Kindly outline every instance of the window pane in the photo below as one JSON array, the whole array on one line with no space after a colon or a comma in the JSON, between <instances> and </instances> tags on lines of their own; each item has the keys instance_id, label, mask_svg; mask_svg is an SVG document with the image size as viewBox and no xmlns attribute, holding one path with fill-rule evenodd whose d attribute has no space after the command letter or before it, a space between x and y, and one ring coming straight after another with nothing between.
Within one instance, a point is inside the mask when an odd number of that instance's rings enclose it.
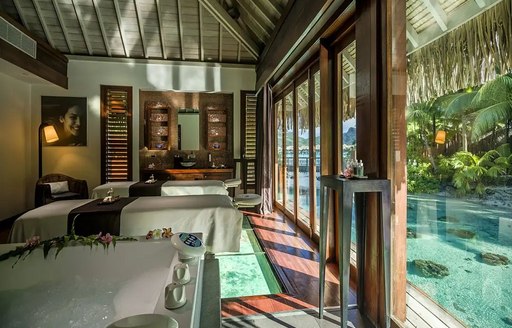
<instances>
[{"instance_id":1,"label":"window pane","mask_svg":"<svg viewBox=\"0 0 512 328\"><path fill-rule=\"evenodd\" d=\"M275 116L276 128L275 161L276 165L275 168L275 172L274 176L276 177L275 182L275 201L283 206L283 199L284 177L283 172L284 166L283 137L284 130L283 123L283 114L282 101L280 101L275 104L275 108L276 118Z\"/></svg>"},{"instance_id":2,"label":"window pane","mask_svg":"<svg viewBox=\"0 0 512 328\"><path fill-rule=\"evenodd\" d=\"M285 199L285 206L293 215L294 213L294 166L294 131L293 98L293 92L290 92L284 99L285 127L286 134L285 135L285 147L286 155L285 170L286 174Z\"/></svg>"},{"instance_id":3,"label":"window pane","mask_svg":"<svg viewBox=\"0 0 512 328\"><path fill-rule=\"evenodd\" d=\"M339 84L338 100L339 108L341 108L342 140L342 145L343 149L340 153L342 156L341 161L342 169L346 168L349 163L349 160L355 161L357 159L356 148L356 72L355 59L356 43L354 41L341 51L338 55L338 65L339 69L338 74L340 83Z\"/></svg>"},{"instance_id":4,"label":"window pane","mask_svg":"<svg viewBox=\"0 0 512 328\"><path fill-rule=\"evenodd\" d=\"M298 160L299 170L298 179L298 218L309 226L310 190L310 182L309 184L310 170L309 160L310 150L309 142L310 138L309 133L309 85L307 80L306 80L296 88L297 101L296 101L298 120L297 119L298 125L297 131L298 135Z\"/></svg>"},{"instance_id":5,"label":"window pane","mask_svg":"<svg viewBox=\"0 0 512 328\"><path fill-rule=\"evenodd\" d=\"M314 146L315 144L314 152L315 164L313 167L314 171L313 171L316 177L315 182L315 189L316 193L314 198L316 203L315 206L315 229L317 234L319 234L320 214L320 177L321 173L320 166L321 168L320 153L320 98L320 72L318 71L313 75L314 85L314 101L315 105L314 112L315 110L314 117Z\"/></svg>"}]
</instances>

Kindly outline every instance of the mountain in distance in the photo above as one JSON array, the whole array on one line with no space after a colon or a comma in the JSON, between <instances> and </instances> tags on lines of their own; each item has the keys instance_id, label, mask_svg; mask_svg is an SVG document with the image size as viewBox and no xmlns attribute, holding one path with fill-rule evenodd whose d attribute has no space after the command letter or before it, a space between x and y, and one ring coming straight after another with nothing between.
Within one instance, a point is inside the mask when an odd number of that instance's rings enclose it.
<instances>
[{"instance_id":1,"label":"mountain in distance","mask_svg":"<svg viewBox=\"0 0 512 328\"><path fill-rule=\"evenodd\" d=\"M343 144L347 145L351 145L355 144L356 140L356 130L354 127L350 127L347 131L348 132L343 133Z\"/></svg>"}]
</instances>

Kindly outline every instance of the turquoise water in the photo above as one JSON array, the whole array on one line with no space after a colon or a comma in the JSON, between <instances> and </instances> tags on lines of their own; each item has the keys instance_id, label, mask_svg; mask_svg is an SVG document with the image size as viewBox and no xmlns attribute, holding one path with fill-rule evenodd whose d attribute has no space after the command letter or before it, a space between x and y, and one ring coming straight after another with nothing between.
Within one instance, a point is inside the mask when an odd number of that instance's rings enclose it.
<instances>
[{"instance_id":1,"label":"turquoise water","mask_svg":"<svg viewBox=\"0 0 512 328\"><path fill-rule=\"evenodd\" d=\"M218 254L221 285L221 298L226 298L247 296L275 294L282 292L279 282L268 262L265 254L260 246L249 222L244 218L243 230L241 239L240 252L236 253L230 253Z\"/></svg>"},{"instance_id":2,"label":"turquoise water","mask_svg":"<svg viewBox=\"0 0 512 328\"><path fill-rule=\"evenodd\" d=\"M458 199L449 199L442 197L410 195L408 199L407 227L416 234L416 238L407 238L408 281L425 292L435 301L469 327L512 327L512 264L495 266L484 263L480 255L483 251L506 256L512 261L512 210L508 208L490 207L474 202ZM442 278L425 277L415 269L412 263L416 258L434 261L448 268L449 275Z\"/></svg>"}]
</instances>

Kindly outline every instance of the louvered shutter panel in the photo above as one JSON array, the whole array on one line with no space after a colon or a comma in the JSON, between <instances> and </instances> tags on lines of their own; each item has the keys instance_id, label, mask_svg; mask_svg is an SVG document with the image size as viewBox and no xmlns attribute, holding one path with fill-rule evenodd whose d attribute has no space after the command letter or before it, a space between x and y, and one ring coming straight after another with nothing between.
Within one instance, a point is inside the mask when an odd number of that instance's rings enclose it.
<instances>
[{"instance_id":1,"label":"louvered shutter panel","mask_svg":"<svg viewBox=\"0 0 512 328\"><path fill-rule=\"evenodd\" d=\"M245 189L254 189L256 184L256 110L257 98L255 93L247 93L242 94L245 106L244 111L244 124L243 128L244 134L244 167L244 185Z\"/></svg>"},{"instance_id":2,"label":"louvered shutter panel","mask_svg":"<svg viewBox=\"0 0 512 328\"><path fill-rule=\"evenodd\" d=\"M103 103L102 118L102 183L131 180L132 173L131 166L131 100L131 87L102 86Z\"/></svg>"}]
</instances>

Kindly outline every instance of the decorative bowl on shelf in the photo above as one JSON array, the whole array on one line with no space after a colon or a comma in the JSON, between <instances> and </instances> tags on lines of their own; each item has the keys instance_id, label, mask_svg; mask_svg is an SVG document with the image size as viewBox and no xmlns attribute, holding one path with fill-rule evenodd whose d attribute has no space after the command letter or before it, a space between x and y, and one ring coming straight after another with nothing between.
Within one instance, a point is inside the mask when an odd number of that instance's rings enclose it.
<instances>
[{"instance_id":1,"label":"decorative bowl on shelf","mask_svg":"<svg viewBox=\"0 0 512 328\"><path fill-rule=\"evenodd\" d=\"M195 161L183 161L179 164L181 164L181 166L189 168L189 167L193 167L196 163Z\"/></svg>"}]
</instances>

